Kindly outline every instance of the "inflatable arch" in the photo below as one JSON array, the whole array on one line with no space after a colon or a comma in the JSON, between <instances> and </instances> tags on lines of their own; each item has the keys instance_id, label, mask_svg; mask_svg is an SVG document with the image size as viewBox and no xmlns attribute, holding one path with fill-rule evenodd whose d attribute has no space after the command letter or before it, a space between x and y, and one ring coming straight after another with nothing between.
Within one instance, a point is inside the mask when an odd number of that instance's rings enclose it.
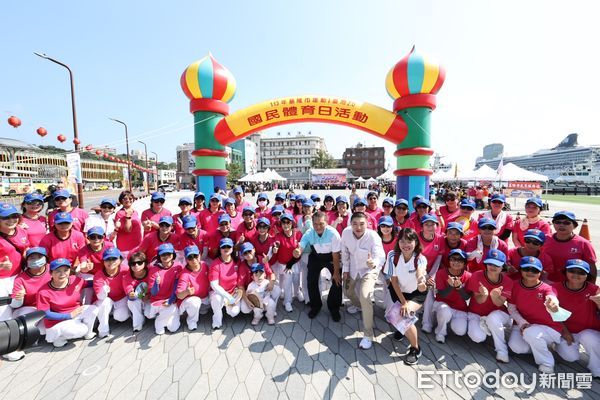
<instances>
[{"instance_id":1,"label":"inflatable arch","mask_svg":"<svg viewBox=\"0 0 600 400\"><path fill-rule=\"evenodd\" d=\"M371 104L343 98L309 95L280 98L253 105L230 114L228 103L234 98L236 82L232 74L215 60L211 54L189 65L183 73L180 81L183 91L190 100L190 111L194 114L195 128L195 164L196 188L206 194L212 193L215 187L225 188L227 172L225 162L227 154L224 146L241 139L257 131L280 125L303 122L320 122L338 124L355 128L394 143L397 147L394 153L397 159L395 174L397 198L411 199L417 195L428 197L430 169L429 160L434 151L430 147L430 115L436 105L436 95L445 80L445 71L440 65L417 53L414 48L387 73L385 82L388 93L394 100L393 112Z\"/></svg>"}]
</instances>

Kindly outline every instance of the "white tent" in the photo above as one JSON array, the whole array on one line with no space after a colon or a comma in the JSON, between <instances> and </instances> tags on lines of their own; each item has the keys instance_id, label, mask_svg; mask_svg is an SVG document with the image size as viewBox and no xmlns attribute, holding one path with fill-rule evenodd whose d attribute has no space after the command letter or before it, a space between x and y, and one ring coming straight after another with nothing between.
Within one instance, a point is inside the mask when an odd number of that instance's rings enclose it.
<instances>
[{"instance_id":1,"label":"white tent","mask_svg":"<svg viewBox=\"0 0 600 400\"><path fill-rule=\"evenodd\" d=\"M487 165L483 164L480 168L475 171L474 172L475 179L472 180L487 181L491 181L495 180L497 176L497 172L493 169Z\"/></svg>"},{"instance_id":2,"label":"white tent","mask_svg":"<svg viewBox=\"0 0 600 400\"><path fill-rule=\"evenodd\" d=\"M287 179L283 177L277 172L276 171L271 169L267 169L264 173L264 177L270 181L286 181Z\"/></svg>"},{"instance_id":3,"label":"white tent","mask_svg":"<svg viewBox=\"0 0 600 400\"><path fill-rule=\"evenodd\" d=\"M366 182L366 180L364 178L360 177L356 179L355 182Z\"/></svg>"},{"instance_id":4,"label":"white tent","mask_svg":"<svg viewBox=\"0 0 600 400\"><path fill-rule=\"evenodd\" d=\"M541 181L545 182L548 181L548 177L522 168L512 163L503 166L501 173L501 175L497 177L498 180L505 181L533 181L537 182Z\"/></svg>"},{"instance_id":5,"label":"white tent","mask_svg":"<svg viewBox=\"0 0 600 400\"><path fill-rule=\"evenodd\" d=\"M396 180L395 179L394 170L395 169L391 168L376 178L379 180L392 181Z\"/></svg>"},{"instance_id":6,"label":"white tent","mask_svg":"<svg viewBox=\"0 0 600 400\"><path fill-rule=\"evenodd\" d=\"M444 171L445 170L439 170L430 176L430 180L433 182L446 182L450 181L455 180L454 172L456 167L452 166L448 170Z\"/></svg>"},{"instance_id":7,"label":"white tent","mask_svg":"<svg viewBox=\"0 0 600 400\"><path fill-rule=\"evenodd\" d=\"M370 177L370 178L366 180L366 183L370 184L377 183L377 179Z\"/></svg>"}]
</instances>

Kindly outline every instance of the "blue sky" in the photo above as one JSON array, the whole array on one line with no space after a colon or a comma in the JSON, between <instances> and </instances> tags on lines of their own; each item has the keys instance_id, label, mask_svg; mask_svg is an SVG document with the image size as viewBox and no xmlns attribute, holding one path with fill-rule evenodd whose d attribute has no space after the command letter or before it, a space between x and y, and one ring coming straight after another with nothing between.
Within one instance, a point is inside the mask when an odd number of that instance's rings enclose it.
<instances>
[{"instance_id":1,"label":"blue sky","mask_svg":"<svg viewBox=\"0 0 600 400\"><path fill-rule=\"evenodd\" d=\"M498 2L464 1L305 1L299 2L104 1L74 2L12 2L3 5L3 20L0 26L2 62L0 101L3 122L13 113L24 121L17 131L4 122L0 126L0 136L57 145L56 135L62 133L72 138L70 100L67 71L33 55L34 51L43 52L70 65L74 69L79 131L83 144L112 145L124 152L123 129L107 117L120 118L129 125L131 148L143 148L136 140L144 140L160 159L175 161L175 145L193 141L192 115L188 111L188 101L179 87L179 76L189 64L210 52L235 75L238 85L236 95L230 106L233 111L270 98L307 94L347 97L391 108L392 102L385 90L385 73L416 44L418 50L439 60L447 69L446 81L439 94L432 125L432 146L450 161L457 160L463 165L471 165L486 143L504 141L507 155L517 155L556 145L566 134L579 131L582 144L599 143L596 95L599 90L597 40L600 28L595 19L599 10L593 2L510 1ZM338 158L348 144L386 145L389 160L394 147L368 134L334 125L304 124L279 127L282 132L303 130L324 136L329 150ZM50 133L41 142L34 129L44 125Z\"/></svg>"}]
</instances>

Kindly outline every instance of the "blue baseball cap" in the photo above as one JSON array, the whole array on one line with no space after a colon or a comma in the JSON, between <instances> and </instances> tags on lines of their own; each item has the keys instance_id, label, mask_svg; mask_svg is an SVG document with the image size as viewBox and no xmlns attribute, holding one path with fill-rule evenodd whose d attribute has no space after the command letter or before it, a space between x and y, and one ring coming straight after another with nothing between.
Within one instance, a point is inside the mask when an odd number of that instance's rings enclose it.
<instances>
[{"instance_id":1,"label":"blue baseball cap","mask_svg":"<svg viewBox=\"0 0 600 400\"><path fill-rule=\"evenodd\" d=\"M335 200L336 202L336 204L342 202L347 204L348 206L349 202L349 201L347 197L343 195L339 195L341 196L337 196Z\"/></svg>"},{"instance_id":2,"label":"blue baseball cap","mask_svg":"<svg viewBox=\"0 0 600 400\"><path fill-rule=\"evenodd\" d=\"M392 206L394 206L395 201L394 200L394 199L390 197L385 197L382 203L382 204L386 204L386 203Z\"/></svg>"},{"instance_id":3,"label":"blue baseball cap","mask_svg":"<svg viewBox=\"0 0 600 400\"><path fill-rule=\"evenodd\" d=\"M455 229L456 230L462 235L464 234L464 225L458 222L449 222L446 228L446 232L451 229Z\"/></svg>"},{"instance_id":4,"label":"blue baseball cap","mask_svg":"<svg viewBox=\"0 0 600 400\"><path fill-rule=\"evenodd\" d=\"M324 202L329 200L330 201L335 201L334 197L330 194L326 194L323 199L324 201Z\"/></svg>"},{"instance_id":5,"label":"blue baseball cap","mask_svg":"<svg viewBox=\"0 0 600 400\"><path fill-rule=\"evenodd\" d=\"M266 193L259 193L257 197L257 201L264 200L268 200L268 197Z\"/></svg>"},{"instance_id":6,"label":"blue baseball cap","mask_svg":"<svg viewBox=\"0 0 600 400\"><path fill-rule=\"evenodd\" d=\"M317 194L311 194L310 199L314 202L319 201L321 200L319 195Z\"/></svg>"},{"instance_id":7,"label":"blue baseball cap","mask_svg":"<svg viewBox=\"0 0 600 400\"><path fill-rule=\"evenodd\" d=\"M284 207L281 205L274 205L271 210L271 214L279 213L283 213L284 211Z\"/></svg>"},{"instance_id":8,"label":"blue baseball cap","mask_svg":"<svg viewBox=\"0 0 600 400\"><path fill-rule=\"evenodd\" d=\"M253 273L260 272L264 272L265 269L263 264L257 263L253 263L251 267L251 272Z\"/></svg>"},{"instance_id":9,"label":"blue baseball cap","mask_svg":"<svg viewBox=\"0 0 600 400\"><path fill-rule=\"evenodd\" d=\"M61 198L65 198L66 199L70 197L70 193L68 190L62 189L60 190L58 190L53 193L53 199Z\"/></svg>"},{"instance_id":10,"label":"blue baseball cap","mask_svg":"<svg viewBox=\"0 0 600 400\"><path fill-rule=\"evenodd\" d=\"M68 259L64 258L59 258L52 261L51 260L50 266L50 270L53 271L61 267L66 266L70 268L71 267L71 263Z\"/></svg>"},{"instance_id":11,"label":"blue baseball cap","mask_svg":"<svg viewBox=\"0 0 600 400\"><path fill-rule=\"evenodd\" d=\"M308 199L306 197L304 194L297 194L296 197L296 201L298 201L302 202Z\"/></svg>"},{"instance_id":12,"label":"blue baseball cap","mask_svg":"<svg viewBox=\"0 0 600 400\"><path fill-rule=\"evenodd\" d=\"M493 194L490 198L490 202L496 201L500 201L503 203L507 202L506 201L506 198L504 194L503 194L495 193L497 194Z\"/></svg>"},{"instance_id":13,"label":"blue baseball cap","mask_svg":"<svg viewBox=\"0 0 600 400\"><path fill-rule=\"evenodd\" d=\"M453 249L449 252L448 257L455 255L457 255L461 257L461 258L465 260L467 259L467 255L466 252L461 249Z\"/></svg>"},{"instance_id":14,"label":"blue baseball cap","mask_svg":"<svg viewBox=\"0 0 600 400\"><path fill-rule=\"evenodd\" d=\"M248 242L244 242L240 247L239 253L242 255L247 252L251 250L254 250L255 248L252 243Z\"/></svg>"},{"instance_id":15,"label":"blue baseball cap","mask_svg":"<svg viewBox=\"0 0 600 400\"><path fill-rule=\"evenodd\" d=\"M108 198L105 198L101 200L100 205L101 206L105 204L109 204L110 205L114 208L116 207L116 201L112 199Z\"/></svg>"},{"instance_id":16,"label":"blue baseball cap","mask_svg":"<svg viewBox=\"0 0 600 400\"><path fill-rule=\"evenodd\" d=\"M55 224L66 223L73 223L73 219L71 214L68 212L60 212L55 215Z\"/></svg>"},{"instance_id":17,"label":"blue baseball cap","mask_svg":"<svg viewBox=\"0 0 600 400\"><path fill-rule=\"evenodd\" d=\"M294 219L292 215L288 213L285 213L280 216L280 221L284 220L285 219L289 220L293 222L294 222Z\"/></svg>"},{"instance_id":18,"label":"blue baseball cap","mask_svg":"<svg viewBox=\"0 0 600 400\"><path fill-rule=\"evenodd\" d=\"M233 191L234 194L242 194L244 193L242 188L240 186L236 186Z\"/></svg>"},{"instance_id":19,"label":"blue baseball cap","mask_svg":"<svg viewBox=\"0 0 600 400\"><path fill-rule=\"evenodd\" d=\"M27 250L25 256L27 259L30 255L35 254L39 254L47 257L47 252L45 248L43 247L32 247Z\"/></svg>"},{"instance_id":20,"label":"blue baseball cap","mask_svg":"<svg viewBox=\"0 0 600 400\"><path fill-rule=\"evenodd\" d=\"M476 205L474 201L470 199L463 199L460 203L460 207L463 208L470 208L473 210L477 209L476 208Z\"/></svg>"},{"instance_id":21,"label":"blue baseball cap","mask_svg":"<svg viewBox=\"0 0 600 400\"><path fill-rule=\"evenodd\" d=\"M530 238L530 239L534 239L542 243L546 242L545 241L545 237L546 237L545 233L538 229L530 229L525 232L524 237L525 239Z\"/></svg>"},{"instance_id":22,"label":"blue baseball cap","mask_svg":"<svg viewBox=\"0 0 600 400\"><path fill-rule=\"evenodd\" d=\"M580 259L569 259L566 264L565 268L568 270L569 269L580 269L584 270L587 274L590 274L590 266L587 262Z\"/></svg>"},{"instance_id":23,"label":"blue baseball cap","mask_svg":"<svg viewBox=\"0 0 600 400\"><path fill-rule=\"evenodd\" d=\"M538 258L531 256L525 256L527 257L522 257L520 261L520 268L527 268L529 267L537 269L537 270L542 272L543 268L542 264Z\"/></svg>"},{"instance_id":24,"label":"blue baseball cap","mask_svg":"<svg viewBox=\"0 0 600 400\"><path fill-rule=\"evenodd\" d=\"M197 225L197 219L195 216L191 215L186 215L182 217L182 225L184 229L195 228Z\"/></svg>"},{"instance_id":25,"label":"blue baseball cap","mask_svg":"<svg viewBox=\"0 0 600 400\"><path fill-rule=\"evenodd\" d=\"M388 215L387 215L379 218L378 222L378 226L384 225L387 226L392 226L394 225L392 217Z\"/></svg>"},{"instance_id":26,"label":"blue baseball cap","mask_svg":"<svg viewBox=\"0 0 600 400\"><path fill-rule=\"evenodd\" d=\"M497 227L496 223L493 219L485 218L481 218L478 222L478 228L481 228L485 226L491 226L495 229Z\"/></svg>"},{"instance_id":27,"label":"blue baseball cap","mask_svg":"<svg viewBox=\"0 0 600 400\"><path fill-rule=\"evenodd\" d=\"M0 217L4 218L5 217L16 214L20 214L16 207L10 204L6 203L2 203L1 205L0 203Z\"/></svg>"},{"instance_id":28,"label":"blue baseball cap","mask_svg":"<svg viewBox=\"0 0 600 400\"><path fill-rule=\"evenodd\" d=\"M164 200L165 200L165 194L161 192L153 192L151 195L151 201Z\"/></svg>"},{"instance_id":29,"label":"blue baseball cap","mask_svg":"<svg viewBox=\"0 0 600 400\"><path fill-rule=\"evenodd\" d=\"M205 196L203 192L197 191L199 192L196 192L194 196L194 200L195 200L199 198L205 198Z\"/></svg>"},{"instance_id":30,"label":"blue baseball cap","mask_svg":"<svg viewBox=\"0 0 600 400\"><path fill-rule=\"evenodd\" d=\"M495 249L492 249L488 251L487 258L482 262L485 264L490 264L494 265L498 267L503 267L506 262L506 257L505 253L499 250Z\"/></svg>"},{"instance_id":31,"label":"blue baseball cap","mask_svg":"<svg viewBox=\"0 0 600 400\"><path fill-rule=\"evenodd\" d=\"M185 204L193 205L193 202L191 198L189 197L183 197L179 199L178 205Z\"/></svg>"},{"instance_id":32,"label":"blue baseball cap","mask_svg":"<svg viewBox=\"0 0 600 400\"><path fill-rule=\"evenodd\" d=\"M158 247L157 252L159 256L164 254L169 253L175 254L175 250L173 245L170 243L163 243Z\"/></svg>"},{"instance_id":33,"label":"blue baseball cap","mask_svg":"<svg viewBox=\"0 0 600 400\"><path fill-rule=\"evenodd\" d=\"M227 214L221 214L218 218L218 223L221 224L223 222L231 222L231 217Z\"/></svg>"},{"instance_id":34,"label":"blue baseball cap","mask_svg":"<svg viewBox=\"0 0 600 400\"><path fill-rule=\"evenodd\" d=\"M210 196L209 202L211 200L216 200L221 201L221 198L219 194L217 193L212 193Z\"/></svg>"},{"instance_id":35,"label":"blue baseball cap","mask_svg":"<svg viewBox=\"0 0 600 400\"><path fill-rule=\"evenodd\" d=\"M413 197L412 200L413 203L417 201L417 200L424 199L424 196L420 195L417 195Z\"/></svg>"},{"instance_id":36,"label":"blue baseball cap","mask_svg":"<svg viewBox=\"0 0 600 400\"><path fill-rule=\"evenodd\" d=\"M219 242L219 248L222 248L228 246L233 248L233 246L234 244L232 239L228 238L221 238Z\"/></svg>"},{"instance_id":37,"label":"blue baseball cap","mask_svg":"<svg viewBox=\"0 0 600 400\"><path fill-rule=\"evenodd\" d=\"M37 193L33 193L25 195L24 200L25 203L30 203L34 201L39 201L44 202L44 197L40 194L36 192Z\"/></svg>"},{"instance_id":38,"label":"blue baseball cap","mask_svg":"<svg viewBox=\"0 0 600 400\"><path fill-rule=\"evenodd\" d=\"M312 199L308 199L304 201L303 201L302 205L303 207L308 206L312 207L313 206L315 205Z\"/></svg>"},{"instance_id":39,"label":"blue baseball cap","mask_svg":"<svg viewBox=\"0 0 600 400\"><path fill-rule=\"evenodd\" d=\"M159 225L163 223L166 223L170 225L173 225L173 218L170 216L162 216L159 220Z\"/></svg>"},{"instance_id":40,"label":"blue baseball cap","mask_svg":"<svg viewBox=\"0 0 600 400\"><path fill-rule=\"evenodd\" d=\"M525 203L525 205L526 205L530 203L535 204L538 208L542 209L543 207L543 203L541 199L536 197L531 197L533 198L528 198Z\"/></svg>"},{"instance_id":41,"label":"blue baseball cap","mask_svg":"<svg viewBox=\"0 0 600 400\"><path fill-rule=\"evenodd\" d=\"M186 259L191 255L200 255L200 253L199 248L195 245L189 245L191 246L187 246L184 250L184 256Z\"/></svg>"},{"instance_id":42,"label":"blue baseball cap","mask_svg":"<svg viewBox=\"0 0 600 400\"><path fill-rule=\"evenodd\" d=\"M241 213L251 212L253 214L257 213L256 212L254 207L251 206L247 206L243 208L243 212Z\"/></svg>"},{"instance_id":43,"label":"blue baseball cap","mask_svg":"<svg viewBox=\"0 0 600 400\"><path fill-rule=\"evenodd\" d=\"M103 260L106 260L112 258L122 258L122 255L118 248L114 247L113 247L106 249L103 253Z\"/></svg>"},{"instance_id":44,"label":"blue baseball cap","mask_svg":"<svg viewBox=\"0 0 600 400\"><path fill-rule=\"evenodd\" d=\"M290 201L296 201L297 196L295 194L291 194L289 197Z\"/></svg>"},{"instance_id":45,"label":"blue baseball cap","mask_svg":"<svg viewBox=\"0 0 600 400\"><path fill-rule=\"evenodd\" d=\"M224 205L229 205L227 204L235 205L235 199L228 197L230 198L225 199L224 201Z\"/></svg>"},{"instance_id":46,"label":"blue baseball cap","mask_svg":"<svg viewBox=\"0 0 600 400\"><path fill-rule=\"evenodd\" d=\"M368 191L367 196L366 194L366 198L371 197L369 196L374 196L378 198L379 196L377 192L375 191Z\"/></svg>"},{"instance_id":47,"label":"blue baseball cap","mask_svg":"<svg viewBox=\"0 0 600 400\"><path fill-rule=\"evenodd\" d=\"M401 199L397 199L394 203L394 207L399 207L397 206L403 205L407 207L409 207L409 205L408 200L407 200L403 198L399 198Z\"/></svg>"},{"instance_id":48,"label":"blue baseball cap","mask_svg":"<svg viewBox=\"0 0 600 400\"><path fill-rule=\"evenodd\" d=\"M264 225L270 226L270 222L269 219L265 217L258 218L257 225L262 224L266 224Z\"/></svg>"},{"instance_id":49,"label":"blue baseball cap","mask_svg":"<svg viewBox=\"0 0 600 400\"><path fill-rule=\"evenodd\" d=\"M415 202L415 208L419 207L421 205L425 205L429 208L431 208L430 202L427 199L421 198Z\"/></svg>"},{"instance_id":50,"label":"blue baseball cap","mask_svg":"<svg viewBox=\"0 0 600 400\"><path fill-rule=\"evenodd\" d=\"M358 205L364 205L366 207L368 204L367 200L359 197L354 200L353 206L356 207Z\"/></svg>"},{"instance_id":51,"label":"blue baseball cap","mask_svg":"<svg viewBox=\"0 0 600 400\"><path fill-rule=\"evenodd\" d=\"M436 216L431 214L427 214L423 216L420 221L423 226L426 222L433 222L437 224L439 224L439 222Z\"/></svg>"},{"instance_id":52,"label":"blue baseball cap","mask_svg":"<svg viewBox=\"0 0 600 400\"><path fill-rule=\"evenodd\" d=\"M88 237L92 235L98 235L103 236L105 235L105 231L102 227L98 226L94 226L90 228L89 228L86 234L87 238Z\"/></svg>"},{"instance_id":53,"label":"blue baseball cap","mask_svg":"<svg viewBox=\"0 0 600 400\"><path fill-rule=\"evenodd\" d=\"M554 214L552 220L567 219L571 220L573 222L574 226L577 226L577 223L575 215L573 212L562 210L563 211L559 211Z\"/></svg>"},{"instance_id":54,"label":"blue baseball cap","mask_svg":"<svg viewBox=\"0 0 600 400\"><path fill-rule=\"evenodd\" d=\"M285 201L286 197L284 193L280 192L275 195L275 200L281 200Z\"/></svg>"}]
</instances>

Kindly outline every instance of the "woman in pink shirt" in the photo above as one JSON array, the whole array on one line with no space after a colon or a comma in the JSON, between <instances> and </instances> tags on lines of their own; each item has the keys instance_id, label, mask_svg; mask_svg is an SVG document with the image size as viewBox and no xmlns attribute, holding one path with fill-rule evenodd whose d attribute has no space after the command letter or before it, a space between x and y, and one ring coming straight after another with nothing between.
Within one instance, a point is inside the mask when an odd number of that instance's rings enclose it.
<instances>
[{"instance_id":1,"label":"woman in pink shirt","mask_svg":"<svg viewBox=\"0 0 600 400\"><path fill-rule=\"evenodd\" d=\"M192 205L192 199L188 197L183 197L179 199L178 205L180 209L180 212L174 215L173 214L174 228L176 234L180 234L184 232L184 230L182 226L183 222L183 218L188 215L191 215Z\"/></svg>"},{"instance_id":2,"label":"woman in pink shirt","mask_svg":"<svg viewBox=\"0 0 600 400\"><path fill-rule=\"evenodd\" d=\"M222 238L219 243L219 250L220 254L218 258L214 260L209 269L209 279L212 290L210 297L211 307L213 311L212 325L213 329L218 329L222 327L223 310L225 306L227 314L233 317L237 316L240 312L240 307L241 293L238 293L237 286L238 275L237 270L237 265L232 256L234 242L229 238Z\"/></svg>"},{"instance_id":3,"label":"woman in pink shirt","mask_svg":"<svg viewBox=\"0 0 600 400\"><path fill-rule=\"evenodd\" d=\"M331 226L337 230L340 235L344 229L348 226L350 216L349 205L349 199L345 196L341 195L336 198L336 211L330 218L328 222Z\"/></svg>"},{"instance_id":4,"label":"woman in pink shirt","mask_svg":"<svg viewBox=\"0 0 600 400\"><path fill-rule=\"evenodd\" d=\"M231 218L231 229L236 230L240 224L244 223L243 212L236 209L235 200L232 198L227 198L224 203L225 211Z\"/></svg>"},{"instance_id":5,"label":"woman in pink shirt","mask_svg":"<svg viewBox=\"0 0 600 400\"><path fill-rule=\"evenodd\" d=\"M524 238L525 232L531 229L537 229L543 232L548 237L551 233L551 227L540 215L544 204L540 198L530 198L526 200L525 207L525 216L521 218L515 218L512 229L512 239L515 247L520 247L524 245Z\"/></svg>"},{"instance_id":6,"label":"woman in pink shirt","mask_svg":"<svg viewBox=\"0 0 600 400\"><path fill-rule=\"evenodd\" d=\"M47 224L46 217L41 215L43 208L43 196L37 193L27 194L24 198L22 205L23 215L22 213L20 227L26 230L28 237L31 246L38 246L41 240L47 232Z\"/></svg>"},{"instance_id":7,"label":"woman in pink shirt","mask_svg":"<svg viewBox=\"0 0 600 400\"><path fill-rule=\"evenodd\" d=\"M53 197L56 207L56 209L49 214L48 221L49 229L52 230L54 226L56 215L61 212L67 212L71 214L73 221L73 229L82 233L85 222L89 216L86 211L78 207L72 207L71 203L72 201L69 191L62 189L54 192Z\"/></svg>"},{"instance_id":8,"label":"woman in pink shirt","mask_svg":"<svg viewBox=\"0 0 600 400\"><path fill-rule=\"evenodd\" d=\"M201 211L198 218L201 229L205 230L209 235L216 231L219 226L219 216L226 212L221 208L221 200L220 195L214 193L210 196L209 203L209 207Z\"/></svg>"},{"instance_id":9,"label":"woman in pink shirt","mask_svg":"<svg viewBox=\"0 0 600 400\"><path fill-rule=\"evenodd\" d=\"M79 231L73 229L73 219L70 213L66 212L58 212L55 217L56 223L54 227L40 242L40 246L45 248L48 254L48 258L52 260L59 258L67 258L72 265L77 258L80 250L85 247L86 243L85 236Z\"/></svg>"},{"instance_id":10,"label":"woman in pink shirt","mask_svg":"<svg viewBox=\"0 0 600 400\"><path fill-rule=\"evenodd\" d=\"M171 213L168 209L164 208L165 198L165 194L161 192L154 192L151 196L151 203L150 208L143 211L141 217L142 225L144 229L144 235L147 235L151 233L159 230L159 221L163 216L167 216L171 217Z\"/></svg>"},{"instance_id":11,"label":"woman in pink shirt","mask_svg":"<svg viewBox=\"0 0 600 400\"><path fill-rule=\"evenodd\" d=\"M177 296L179 303L180 315L187 314L187 321L188 329L192 331L196 330L200 314L206 314L210 305L209 294L210 285L208 275L208 267L206 263L200 259L200 249L194 245L184 248L184 255L186 260L186 264L181 273L178 281L177 290Z\"/></svg>"},{"instance_id":12,"label":"woman in pink shirt","mask_svg":"<svg viewBox=\"0 0 600 400\"><path fill-rule=\"evenodd\" d=\"M99 337L103 338L109 335L110 331L109 326L109 315L112 313L114 320L121 322L126 321L130 316L127 301L127 297L123 287L123 279L127 271L122 265L123 258L120 252L117 248L112 247L105 250L102 257L103 261L103 269L95 273L93 286L97 299L95 304L98 308L98 317L99 325L98 329Z\"/></svg>"},{"instance_id":13,"label":"woman in pink shirt","mask_svg":"<svg viewBox=\"0 0 600 400\"><path fill-rule=\"evenodd\" d=\"M116 243L117 247L122 251L125 257L129 252L138 247L142 239L142 223L139 214L133 209L133 205L135 198L132 192L128 191L123 191L119 196L119 202L123 207L115 214L115 231L117 232Z\"/></svg>"},{"instance_id":14,"label":"woman in pink shirt","mask_svg":"<svg viewBox=\"0 0 600 400\"><path fill-rule=\"evenodd\" d=\"M394 221L394 225L399 229L409 228L413 228L412 220L410 222L410 216L408 200L400 198L395 201L394 205L394 209L391 215Z\"/></svg>"},{"instance_id":15,"label":"woman in pink shirt","mask_svg":"<svg viewBox=\"0 0 600 400\"><path fill-rule=\"evenodd\" d=\"M149 276L149 269L145 254L142 252L135 252L130 255L128 262L129 272L123 275L123 287L128 299L127 305L132 315L133 332L141 331L145 320L144 310L150 307L148 286Z\"/></svg>"}]
</instances>

